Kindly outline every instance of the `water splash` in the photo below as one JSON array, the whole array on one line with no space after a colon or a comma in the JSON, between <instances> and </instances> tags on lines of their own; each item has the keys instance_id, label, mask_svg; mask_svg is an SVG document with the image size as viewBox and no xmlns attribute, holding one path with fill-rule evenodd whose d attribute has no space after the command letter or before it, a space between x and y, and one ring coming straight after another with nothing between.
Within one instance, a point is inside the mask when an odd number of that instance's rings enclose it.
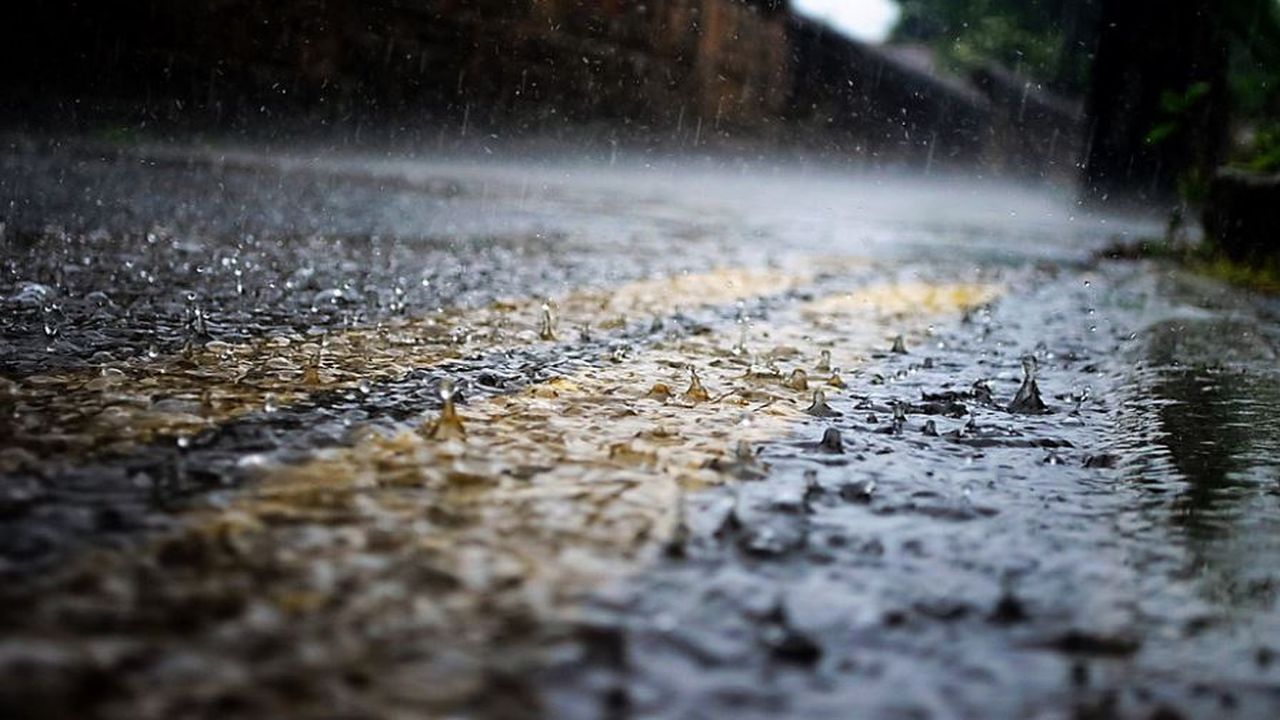
<instances>
[{"instance_id":1,"label":"water splash","mask_svg":"<svg viewBox=\"0 0 1280 720\"><path fill-rule=\"evenodd\" d=\"M818 447L819 451L832 454L844 454L844 449L843 440L839 431L835 428L827 428L824 432Z\"/></svg>"},{"instance_id":2,"label":"water splash","mask_svg":"<svg viewBox=\"0 0 1280 720\"><path fill-rule=\"evenodd\" d=\"M815 390L813 394L813 399L811 405L803 411L809 415L816 417L839 417L843 415L829 406L826 400L825 393L821 390Z\"/></svg>"},{"instance_id":3,"label":"water splash","mask_svg":"<svg viewBox=\"0 0 1280 720\"><path fill-rule=\"evenodd\" d=\"M809 389L808 374L802 369L796 368L791 374L783 383L785 387L798 391L806 391Z\"/></svg>"},{"instance_id":4,"label":"water splash","mask_svg":"<svg viewBox=\"0 0 1280 720\"><path fill-rule=\"evenodd\" d=\"M895 400L892 405L893 418L892 423L892 429L895 434L901 434L907 422L907 412L906 414L907 404L904 402Z\"/></svg>"},{"instance_id":5,"label":"water splash","mask_svg":"<svg viewBox=\"0 0 1280 720\"><path fill-rule=\"evenodd\" d=\"M466 431L461 419L457 413L454 400L455 396L455 389L452 381L446 379L440 382L439 393L443 403L440 416L426 425L424 430L427 437L434 440L464 440L466 436Z\"/></svg>"},{"instance_id":6,"label":"water splash","mask_svg":"<svg viewBox=\"0 0 1280 720\"><path fill-rule=\"evenodd\" d=\"M544 302L541 306L540 322L539 327L539 339L546 341L553 341L557 339L556 332L556 318L550 303Z\"/></svg>"},{"instance_id":7,"label":"water splash","mask_svg":"<svg viewBox=\"0 0 1280 720\"><path fill-rule=\"evenodd\" d=\"M697 373L696 368L689 366L691 383L689 387L682 396L687 401L695 403L706 402L710 400L709 392L703 386Z\"/></svg>"},{"instance_id":8,"label":"water splash","mask_svg":"<svg viewBox=\"0 0 1280 720\"><path fill-rule=\"evenodd\" d=\"M664 383L655 383L649 390L646 397L665 402L671 398L674 394L670 386Z\"/></svg>"},{"instance_id":9,"label":"water splash","mask_svg":"<svg viewBox=\"0 0 1280 720\"><path fill-rule=\"evenodd\" d=\"M1020 414L1044 414L1049 411L1042 399L1037 383L1037 376L1038 363L1034 355L1027 355L1022 358L1023 382L1014 399L1007 408L1009 412Z\"/></svg>"},{"instance_id":10,"label":"water splash","mask_svg":"<svg viewBox=\"0 0 1280 720\"><path fill-rule=\"evenodd\" d=\"M323 383L320 373L326 344L323 339L317 346L315 352L309 358L304 368L302 380L303 384L309 386L317 386Z\"/></svg>"},{"instance_id":11,"label":"water splash","mask_svg":"<svg viewBox=\"0 0 1280 720\"><path fill-rule=\"evenodd\" d=\"M767 474L767 468L759 461L754 450L749 442L745 440L739 440L730 457L726 458L715 458L708 463L707 467L740 480L758 480L764 478Z\"/></svg>"}]
</instances>

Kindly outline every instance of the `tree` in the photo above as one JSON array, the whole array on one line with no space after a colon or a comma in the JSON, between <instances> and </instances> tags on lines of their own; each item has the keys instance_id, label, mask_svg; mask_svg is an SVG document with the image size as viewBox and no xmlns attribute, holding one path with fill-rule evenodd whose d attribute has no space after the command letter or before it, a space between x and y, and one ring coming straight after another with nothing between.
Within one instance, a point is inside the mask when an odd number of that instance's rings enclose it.
<instances>
[{"instance_id":1,"label":"tree","mask_svg":"<svg viewBox=\"0 0 1280 720\"><path fill-rule=\"evenodd\" d=\"M1229 116L1228 45L1221 0L1105 0L1088 104L1089 144L1084 171L1085 197L1093 202L1154 203L1176 206L1181 199L1201 188L1225 157Z\"/></svg>"},{"instance_id":2,"label":"tree","mask_svg":"<svg viewBox=\"0 0 1280 720\"><path fill-rule=\"evenodd\" d=\"M931 45L943 61L954 69L963 71L993 61L1040 81L1051 89L1070 95L1081 95L1088 86L1088 70L1096 37L1098 0L902 0L902 16L892 38L899 42L922 42Z\"/></svg>"}]
</instances>

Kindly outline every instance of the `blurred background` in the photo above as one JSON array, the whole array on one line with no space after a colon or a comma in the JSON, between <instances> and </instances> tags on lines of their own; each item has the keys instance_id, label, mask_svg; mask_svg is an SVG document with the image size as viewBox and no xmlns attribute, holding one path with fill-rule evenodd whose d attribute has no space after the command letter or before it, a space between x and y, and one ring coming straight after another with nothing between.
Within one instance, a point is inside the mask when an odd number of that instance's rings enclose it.
<instances>
[{"instance_id":1,"label":"blurred background","mask_svg":"<svg viewBox=\"0 0 1280 720\"><path fill-rule=\"evenodd\" d=\"M1231 286L1280 291L1280 0L40 0L4 3L0 12L0 718L350 717L599 718L1279 718L1280 697L1280 301Z\"/></svg>"},{"instance_id":2,"label":"blurred background","mask_svg":"<svg viewBox=\"0 0 1280 720\"><path fill-rule=\"evenodd\" d=\"M262 137L410 138L417 143L454 148L476 142L549 141L602 150L623 146L668 151L795 151L879 167L966 168L1079 184L1092 201L1176 204L1203 196L1216 169L1230 163L1267 171L1280 164L1280 126L1277 122L1280 37L1277 0L282 0L271 2L249 0L49 0L8 7L0 60L4 123L12 128L69 128L119 137L137 133L233 132Z\"/></svg>"}]
</instances>

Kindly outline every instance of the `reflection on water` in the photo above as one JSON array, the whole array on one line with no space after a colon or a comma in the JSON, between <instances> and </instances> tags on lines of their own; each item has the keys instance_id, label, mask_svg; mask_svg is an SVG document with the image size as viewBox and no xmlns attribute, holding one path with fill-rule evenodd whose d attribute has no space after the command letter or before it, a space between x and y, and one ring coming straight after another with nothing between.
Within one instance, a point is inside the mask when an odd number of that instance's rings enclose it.
<instances>
[{"instance_id":1,"label":"reflection on water","mask_svg":"<svg viewBox=\"0 0 1280 720\"><path fill-rule=\"evenodd\" d=\"M1273 409L1280 406L1280 375L1270 343L1249 325L1218 320L1169 323L1153 328L1144 363L1135 373L1133 400L1125 402L1124 444L1133 458L1128 475L1164 499L1156 505L1185 540L1194 566L1190 569L1204 580L1204 591L1213 599L1229 605L1271 605L1280 586L1280 421Z\"/></svg>"}]
</instances>

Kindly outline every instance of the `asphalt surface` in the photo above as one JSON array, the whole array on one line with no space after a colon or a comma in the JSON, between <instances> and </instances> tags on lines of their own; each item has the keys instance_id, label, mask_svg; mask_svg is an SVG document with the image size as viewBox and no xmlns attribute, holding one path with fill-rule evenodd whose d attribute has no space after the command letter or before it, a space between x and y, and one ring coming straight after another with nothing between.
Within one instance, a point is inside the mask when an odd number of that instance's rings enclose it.
<instances>
[{"instance_id":1,"label":"asphalt surface","mask_svg":"<svg viewBox=\"0 0 1280 720\"><path fill-rule=\"evenodd\" d=\"M1060 191L973 177L892 176L790 162L624 157L609 162L168 145L107 147L79 140L8 138L0 159L3 275L0 279L0 575L0 708L13 717L990 717L1275 717L1280 710L1280 562L1278 305L1165 266L1099 260L1107 245L1159 232L1158 225L1082 212Z\"/></svg>"}]
</instances>

